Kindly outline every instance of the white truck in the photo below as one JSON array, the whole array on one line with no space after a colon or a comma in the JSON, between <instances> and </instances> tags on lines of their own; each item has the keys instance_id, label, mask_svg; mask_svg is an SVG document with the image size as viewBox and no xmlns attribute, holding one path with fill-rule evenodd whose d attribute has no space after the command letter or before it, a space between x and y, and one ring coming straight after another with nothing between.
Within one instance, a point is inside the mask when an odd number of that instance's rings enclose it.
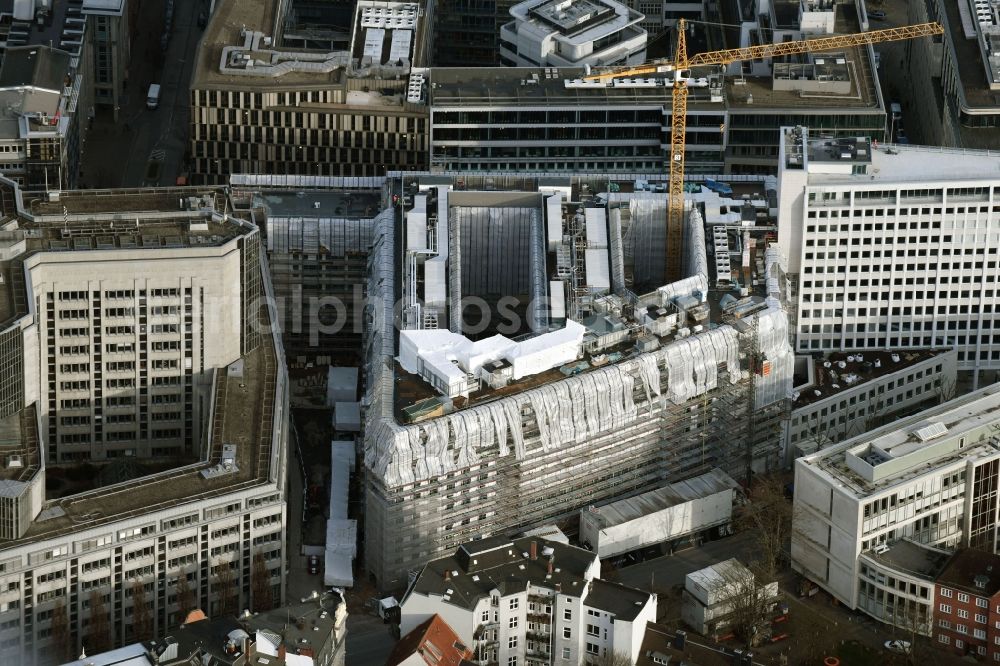
<instances>
[{"instance_id":1,"label":"white truck","mask_svg":"<svg viewBox=\"0 0 1000 666\"><path fill-rule=\"evenodd\" d=\"M148 109L156 109L159 105L161 90L161 85L153 83L149 86L146 103Z\"/></svg>"}]
</instances>

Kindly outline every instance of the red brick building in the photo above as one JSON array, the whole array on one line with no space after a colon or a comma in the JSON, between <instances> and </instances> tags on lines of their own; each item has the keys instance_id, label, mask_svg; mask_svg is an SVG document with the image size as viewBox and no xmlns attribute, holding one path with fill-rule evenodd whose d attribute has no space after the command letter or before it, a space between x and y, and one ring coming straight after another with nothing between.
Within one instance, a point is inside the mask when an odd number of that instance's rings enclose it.
<instances>
[{"instance_id":1,"label":"red brick building","mask_svg":"<svg viewBox=\"0 0 1000 666\"><path fill-rule=\"evenodd\" d=\"M1000 556L977 550L963 550L952 556L936 580L933 635L937 648L961 655L972 654L985 661L1000 662Z\"/></svg>"}]
</instances>

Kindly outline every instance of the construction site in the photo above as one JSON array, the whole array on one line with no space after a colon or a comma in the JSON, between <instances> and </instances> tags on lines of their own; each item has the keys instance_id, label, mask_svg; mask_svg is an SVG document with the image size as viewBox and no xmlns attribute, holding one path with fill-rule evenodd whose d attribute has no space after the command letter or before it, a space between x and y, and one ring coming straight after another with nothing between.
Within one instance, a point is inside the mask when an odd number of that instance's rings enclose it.
<instances>
[{"instance_id":1,"label":"construction site","mask_svg":"<svg viewBox=\"0 0 1000 666\"><path fill-rule=\"evenodd\" d=\"M688 183L681 248L670 248L663 229L667 203L664 182L616 182L603 175L562 178L408 174L386 182L385 198L400 201L393 214L376 217L365 308L364 565L381 590L398 590L423 563L471 540L555 523L574 536L581 508L633 496L719 468L742 484L755 474L777 468L782 458L780 424L788 409L794 367L775 252L766 248L773 235L773 181L745 176L735 188L692 176ZM670 255L681 257L682 266L668 266Z\"/></svg>"}]
</instances>

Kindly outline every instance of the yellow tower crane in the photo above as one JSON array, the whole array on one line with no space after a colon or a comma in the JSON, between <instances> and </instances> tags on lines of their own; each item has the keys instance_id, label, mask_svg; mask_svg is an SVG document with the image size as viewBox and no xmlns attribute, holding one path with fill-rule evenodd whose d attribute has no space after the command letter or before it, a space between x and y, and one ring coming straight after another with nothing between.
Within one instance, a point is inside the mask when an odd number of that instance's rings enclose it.
<instances>
[{"instance_id":1,"label":"yellow tower crane","mask_svg":"<svg viewBox=\"0 0 1000 666\"><path fill-rule=\"evenodd\" d=\"M598 81L656 73L673 73L671 141L669 156L669 191L667 219L667 251L665 272L668 282L678 279L681 265L681 252L683 232L685 140L686 136L687 82L692 67L717 65L724 66L737 62L812 52L819 52L870 44L941 34L944 29L935 22L836 36L699 53L688 58L685 39L686 21L679 18L677 28L677 46L673 61L659 60L635 67L623 68L612 68L607 71L588 75L585 79Z\"/></svg>"}]
</instances>

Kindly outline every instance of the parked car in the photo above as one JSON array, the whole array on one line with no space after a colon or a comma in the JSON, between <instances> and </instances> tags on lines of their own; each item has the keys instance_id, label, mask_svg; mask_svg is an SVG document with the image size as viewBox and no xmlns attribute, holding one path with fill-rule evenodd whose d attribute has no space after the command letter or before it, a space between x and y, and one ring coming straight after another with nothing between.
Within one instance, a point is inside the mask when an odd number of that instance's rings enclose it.
<instances>
[{"instance_id":1,"label":"parked car","mask_svg":"<svg viewBox=\"0 0 1000 666\"><path fill-rule=\"evenodd\" d=\"M308 558L307 570L310 575L314 575L319 573L319 559L317 555L310 555Z\"/></svg>"},{"instance_id":2,"label":"parked car","mask_svg":"<svg viewBox=\"0 0 1000 666\"><path fill-rule=\"evenodd\" d=\"M868 12L868 17L873 20L882 21L886 20L887 17L885 12L880 10L877 10Z\"/></svg>"},{"instance_id":3,"label":"parked car","mask_svg":"<svg viewBox=\"0 0 1000 666\"><path fill-rule=\"evenodd\" d=\"M886 641L884 644L886 650L899 654L909 654L911 649L911 645L909 641L897 640Z\"/></svg>"}]
</instances>

